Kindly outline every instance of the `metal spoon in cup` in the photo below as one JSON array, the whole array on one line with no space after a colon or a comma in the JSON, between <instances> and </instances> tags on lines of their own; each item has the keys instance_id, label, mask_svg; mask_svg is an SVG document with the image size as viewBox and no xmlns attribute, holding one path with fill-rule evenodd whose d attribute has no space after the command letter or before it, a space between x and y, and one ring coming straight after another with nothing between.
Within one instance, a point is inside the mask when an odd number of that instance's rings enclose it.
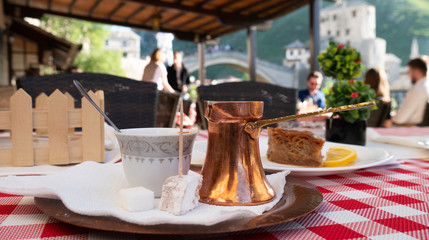
<instances>
[{"instance_id":1,"label":"metal spoon in cup","mask_svg":"<svg viewBox=\"0 0 429 240\"><path fill-rule=\"evenodd\" d=\"M81 85L79 81L75 80L73 80L74 85L75 85L81 94L97 109L100 113L109 123L114 129L117 132L121 132L120 130L112 121L98 106L91 98L87 93L86 89Z\"/></svg>"}]
</instances>

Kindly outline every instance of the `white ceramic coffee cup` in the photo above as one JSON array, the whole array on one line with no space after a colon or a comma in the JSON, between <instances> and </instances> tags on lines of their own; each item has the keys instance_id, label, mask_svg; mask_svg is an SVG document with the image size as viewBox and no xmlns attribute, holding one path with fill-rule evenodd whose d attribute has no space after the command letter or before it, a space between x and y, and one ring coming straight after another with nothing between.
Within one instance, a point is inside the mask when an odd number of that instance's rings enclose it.
<instances>
[{"instance_id":1,"label":"white ceramic coffee cup","mask_svg":"<svg viewBox=\"0 0 429 240\"><path fill-rule=\"evenodd\" d=\"M115 132L117 138L120 146L123 166L126 177L131 187L143 186L153 191L156 197L161 197L162 186L166 179L171 176L178 175L179 137L179 129L175 128L136 128L134 129L122 129L121 133ZM184 138L183 151L183 174L187 174L190 166L191 156L194 140L198 132L196 129L185 129L183 137Z\"/></svg>"}]
</instances>

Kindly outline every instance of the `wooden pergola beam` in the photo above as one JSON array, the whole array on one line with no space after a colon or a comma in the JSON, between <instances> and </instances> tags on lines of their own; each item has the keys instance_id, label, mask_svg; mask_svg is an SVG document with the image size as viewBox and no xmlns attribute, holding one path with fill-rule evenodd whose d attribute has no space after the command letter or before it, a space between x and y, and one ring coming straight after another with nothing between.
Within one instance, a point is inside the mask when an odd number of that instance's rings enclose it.
<instances>
[{"instance_id":1,"label":"wooden pergola beam","mask_svg":"<svg viewBox=\"0 0 429 240\"><path fill-rule=\"evenodd\" d=\"M160 10L156 10L158 11L152 15L150 15L143 21L142 21L141 25L146 25L147 22L153 18L153 15L159 15L163 12L165 11L162 9L158 9Z\"/></svg>"},{"instance_id":2,"label":"wooden pergola beam","mask_svg":"<svg viewBox=\"0 0 429 240\"><path fill-rule=\"evenodd\" d=\"M169 2L161 0L121 0L121 4L128 2L133 2L141 4L144 6L151 6L167 10L172 10L182 12L185 14L192 13L199 15L204 15L213 17L218 19L219 22L223 25L227 25L241 28L261 23L270 18L262 15L262 17L255 15L258 13L247 14L249 15L240 14L241 10L236 8L233 13L223 11L226 7L236 3L235 1L229 1L222 6L220 6L216 9L209 9L202 7L209 2L205 1L195 6L184 5L181 1L173 1ZM269 6L265 8L269 9L272 7L271 2L274 6L277 3L282 6L287 6L296 2L297 1L271 0ZM103 0L96 0L89 9L87 16L91 17L97 9ZM72 10L77 0L72 0L68 8L68 17L73 17ZM276 16L283 13L288 9L282 7L280 11L276 11ZM118 10L116 9L108 15L110 19ZM161 25L168 24L172 21L168 20L165 22L161 21ZM302 2L307 2L310 0L303 0L298 5L303 6ZM255 3L257 5L244 7L244 9L253 7L259 5ZM128 22L132 18L128 18L125 22ZM28 4L29 0L26 0Z\"/></svg>"},{"instance_id":3,"label":"wooden pergola beam","mask_svg":"<svg viewBox=\"0 0 429 240\"><path fill-rule=\"evenodd\" d=\"M175 15L163 22L162 21L162 25L167 25L171 22L185 15L184 12L179 12L179 13Z\"/></svg>"},{"instance_id":4,"label":"wooden pergola beam","mask_svg":"<svg viewBox=\"0 0 429 240\"><path fill-rule=\"evenodd\" d=\"M48 5L47 7L50 11L52 7L52 0L48 0Z\"/></svg>"},{"instance_id":5,"label":"wooden pergola beam","mask_svg":"<svg viewBox=\"0 0 429 240\"><path fill-rule=\"evenodd\" d=\"M248 10L256 6L266 3L267 2L261 1L257 1L255 2L250 4L238 10L241 12L247 11Z\"/></svg>"},{"instance_id":6,"label":"wooden pergola beam","mask_svg":"<svg viewBox=\"0 0 429 240\"><path fill-rule=\"evenodd\" d=\"M161 7L176 10L180 10L188 12L190 12L198 14L212 15L216 16L216 11L211 10L207 9L199 8L194 7L180 4L173 2L167 2L159 0L132 0L132 1L156 7Z\"/></svg>"},{"instance_id":7,"label":"wooden pergola beam","mask_svg":"<svg viewBox=\"0 0 429 240\"><path fill-rule=\"evenodd\" d=\"M126 3L127 2L121 2L107 15L107 19L109 19L121 9Z\"/></svg>"},{"instance_id":8,"label":"wooden pergola beam","mask_svg":"<svg viewBox=\"0 0 429 240\"><path fill-rule=\"evenodd\" d=\"M79 15L75 14L71 16L70 14L64 12L60 12L51 10L39 9L14 5L6 4L7 10L14 11L14 7L20 8L21 15L17 17L29 17L40 18L44 13L48 14L66 17L72 17L78 19L89 21L97 22L107 24L117 25L118 23L109 19L104 19L96 18L92 16ZM205 34L201 33L194 33L177 30L171 29L165 29L161 27L159 31L173 33L178 38L184 40L190 41L194 41L196 38L201 39L205 39ZM152 27L127 22L122 24L124 26L151 31L153 31Z\"/></svg>"},{"instance_id":9,"label":"wooden pergola beam","mask_svg":"<svg viewBox=\"0 0 429 240\"><path fill-rule=\"evenodd\" d=\"M195 26L194 26L193 30L195 30L205 25L208 25L213 24L219 21L216 19L213 20L210 20L206 22L201 23Z\"/></svg>"},{"instance_id":10,"label":"wooden pergola beam","mask_svg":"<svg viewBox=\"0 0 429 240\"><path fill-rule=\"evenodd\" d=\"M215 0L205 0L203 1L202 1L199 3L195 5L194 6L194 7L199 8L203 6L212 2L213 1Z\"/></svg>"},{"instance_id":11,"label":"wooden pergola beam","mask_svg":"<svg viewBox=\"0 0 429 240\"><path fill-rule=\"evenodd\" d=\"M70 42L61 38L57 37L52 37L45 33L43 33L44 31L35 27L27 27L28 23L26 23L22 20L17 20L15 18L10 26L10 30L15 34L23 36L32 36L32 40L34 40L40 43L43 43L45 47L57 48L58 49L66 52L70 49L73 44Z\"/></svg>"},{"instance_id":12,"label":"wooden pergola beam","mask_svg":"<svg viewBox=\"0 0 429 240\"><path fill-rule=\"evenodd\" d=\"M197 20L202 18L202 17L201 15L197 15L197 16L190 19L180 24L180 27L183 27Z\"/></svg>"},{"instance_id":13,"label":"wooden pergola beam","mask_svg":"<svg viewBox=\"0 0 429 240\"><path fill-rule=\"evenodd\" d=\"M221 35L233 32L242 28L258 24L289 12L310 2L310 0L267 0L263 3L260 1L251 3L239 8L231 9L232 12L226 11L226 6L232 6L237 1L227 1L223 6L219 6L215 9L210 9L204 8L208 1L192 6L182 4L183 1L151 0L120 0L116 8L107 13L107 18L96 15L98 7L108 1L100 0L96 0L89 6L89 10L83 14L81 11L72 11L75 5L77 0L71 0L65 11L55 9L56 0L46 0L52 1L53 9L46 9L46 6L39 5L23 6L24 4L17 2L8 2L13 0L6 0L5 5L17 7L21 9L25 9L25 14L30 15L38 15L42 16L44 13L87 20L109 24L118 24L142 29L153 30L151 24L146 24L151 18L148 13L147 18L142 21L131 21L148 6L152 6L159 11L177 12L177 14L165 19L161 19L161 31L171 32L177 35L177 38L193 41L204 41L209 38L215 38ZM123 17L119 20L115 17L120 9L129 2L138 3L142 5L136 7L129 16ZM181 16L197 15L200 16L189 20L185 20L184 24L187 28L170 24ZM203 19L208 16L215 20L202 23L194 23L197 25L189 28L191 22L199 18ZM204 28L206 24L211 24L215 21L219 21L219 25ZM254 10L259 4L265 4L264 6ZM242 10L249 12L250 14L241 14ZM13 10L7 12L18 14ZM28 2L32 0L24 0Z\"/></svg>"},{"instance_id":14,"label":"wooden pergola beam","mask_svg":"<svg viewBox=\"0 0 429 240\"><path fill-rule=\"evenodd\" d=\"M97 0L96 2L91 8L88 13L88 17L91 17L96 8L99 6L102 1L103 0Z\"/></svg>"},{"instance_id":15,"label":"wooden pergola beam","mask_svg":"<svg viewBox=\"0 0 429 240\"><path fill-rule=\"evenodd\" d=\"M142 6L137 9L126 18L124 20L125 23L128 22L143 10L147 7L146 6Z\"/></svg>"},{"instance_id":16,"label":"wooden pergola beam","mask_svg":"<svg viewBox=\"0 0 429 240\"><path fill-rule=\"evenodd\" d=\"M180 4L173 2L167 2L156 0L127 0L132 1L156 7L160 7L175 10L180 10L186 12L205 15L213 16L219 19L223 23L227 25L240 26L246 26L254 24L259 23L258 19L253 16L243 15L235 15L217 10L207 9L199 7L188 6Z\"/></svg>"},{"instance_id":17,"label":"wooden pergola beam","mask_svg":"<svg viewBox=\"0 0 429 240\"><path fill-rule=\"evenodd\" d=\"M240 9L239 8L239 12L244 12L249 10L253 8L258 6L259 5L266 4L267 2L265 1L258 1L248 5L247 6ZM267 9L272 8L273 5L279 4L279 2L274 0L270 1L269 0L269 4L268 4L264 7L262 11L266 10Z\"/></svg>"},{"instance_id":18,"label":"wooden pergola beam","mask_svg":"<svg viewBox=\"0 0 429 240\"><path fill-rule=\"evenodd\" d=\"M212 31L218 29L218 26L214 26L210 28L205 30L204 33L207 35L211 35Z\"/></svg>"},{"instance_id":19,"label":"wooden pergola beam","mask_svg":"<svg viewBox=\"0 0 429 240\"><path fill-rule=\"evenodd\" d=\"M231 1L229 2L225 2L225 3L220 5L217 7L217 11L223 11L221 10L232 5L236 3L235 1Z\"/></svg>"},{"instance_id":20,"label":"wooden pergola beam","mask_svg":"<svg viewBox=\"0 0 429 240\"><path fill-rule=\"evenodd\" d=\"M223 35L227 33L233 32L235 29L235 28L228 26L220 29L218 28L213 28L213 31L206 31L206 34L212 36L216 36L214 37L218 36Z\"/></svg>"},{"instance_id":21,"label":"wooden pergola beam","mask_svg":"<svg viewBox=\"0 0 429 240\"><path fill-rule=\"evenodd\" d=\"M71 14L74 7L77 1L78 0L72 0L71 4L69 6L68 10L69 14Z\"/></svg>"}]
</instances>

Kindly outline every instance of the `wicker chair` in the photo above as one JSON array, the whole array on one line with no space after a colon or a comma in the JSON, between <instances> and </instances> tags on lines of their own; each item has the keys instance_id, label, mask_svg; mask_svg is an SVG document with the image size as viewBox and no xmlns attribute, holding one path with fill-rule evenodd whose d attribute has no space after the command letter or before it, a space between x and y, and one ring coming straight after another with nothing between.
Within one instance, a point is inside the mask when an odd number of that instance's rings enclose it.
<instances>
[{"instance_id":1,"label":"wicker chair","mask_svg":"<svg viewBox=\"0 0 429 240\"><path fill-rule=\"evenodd\" d=\"M176 127L176 114L179 109L179 100L181 96L179 93L171 93L160 91L158 95L158 102L156 118L156 127ZM193 101L185 100L183 101L184 109L184 113L189 114L190 107Z\"/></svg>"},{"instance_id":2,"label":"wicker chair","mask_svg":"<svg viewBox=\"0 0 429 240\"><path fill-rule=\"evenodd\" d=\"M156 127L174 127L175 123L176 113L178 109L178 103L180 98L180 94L164 92L165 91L161 91L159 92L158 101L156 119Z\"/></svg>"},{"instance_id":3,"label":"wicker chair","mask_svg":"<svg viewBox=\"0 0 429 240\"><path fill-rule=\"evenodd\" d=\"M157 106L158 91L156 83L151 83L143 82L106 74L88 73L71 73L69 74L59 74L36 77L25 77L18 80L18 87L24 89L33 99L34 105L34 100L40 93L44 92L48 95L52 93L55 89L65 92L69 92L75 99L75 107L80 107L80 101L76 101L82 97L74 85L73 80L75 79L81 82L83 86L89 90L103 90L105 98L105 110L107 114L119 128L155 127L155 122Z\"/></svg>"},{"instance_id":4,"label":"wicker chair","mask_svg":"<svg viewBox=\"0 0 429 240\"><path fill-rule=\"evenodd\" d=\"M372 127L382 127L384 121L388 115L390 110L391 110L391 104L390 102L380 101L377 104L377 110L374 110L370 112L370 116L368 120L367 121L367 126Z\"/></svg>"},{"instance_id":5,"label":"wicker chair","mask_svg":"<svg viewBox=\"0 0 429 240\"><path fill-rule=\"evenodd\" d=\"M279 86L265 83L255 82L234 82L230 83L226 83L208 86L197 87L198 97L199 112L204 113L204 101L210 100L217 101L264 101L264 110L263 119L279 117L289 115L296 114L297 89L287 88ZM200 118L202 127L207 128L207 123L203 116L204 114L200 114Z\"/></svg>"},{"instance_id":6,"label":"wicker chair","mask_svg":"<svg viewBox=\"0 0 429 240\"><path fill-rule=\"evenodd\" d=\"M425 127L429 126L429 100L426 105L426 107L422 122L419 124L417 125L420 126Z\"/></svg>"}]
</instances>

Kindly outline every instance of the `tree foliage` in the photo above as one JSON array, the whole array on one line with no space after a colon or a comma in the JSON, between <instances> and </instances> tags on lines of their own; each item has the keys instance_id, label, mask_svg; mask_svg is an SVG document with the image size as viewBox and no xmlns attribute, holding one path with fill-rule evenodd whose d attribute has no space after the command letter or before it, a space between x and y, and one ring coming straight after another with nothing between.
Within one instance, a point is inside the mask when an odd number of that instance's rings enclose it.
<instances>
[{"instance_id":1,"label":"tree foliage","mask_svg":"<svg viewBox=\"0 0 429 240\"><path fill-rule=\"evenodd\" d=\"M391 52L400 57L402 61L402 65L405 65L409 59L411 43L414 36L420 40L427 39L429 36L428 19L429 21L429 1L425 0L391 0L387 1L383 0L367 0L367 2L376 6L377 36L387 40L387 52ZM423 50L425 49L420 48L420 54L429 54ZM420 47L424 47L421 44Z\"/></svg>"},{"instance_id":2,"label":"tree foliage","mask_svg":"<svg viewBox=\"0 0 429 240\"><path fill-rule=\"evenodd\" d=\"M122 53L118 51L105 50L104 45L106 40L110 34L110 29L108 25L101 24L85 21L67 18L48 16L46 16L41 19L41 27L55 35L77 44L89 43L89 52L81 51L76 58L74 64L85 72L93 72L104 73L123 76L126 74L121 67L121 63Z\"/></svg>"}]
</instances>

